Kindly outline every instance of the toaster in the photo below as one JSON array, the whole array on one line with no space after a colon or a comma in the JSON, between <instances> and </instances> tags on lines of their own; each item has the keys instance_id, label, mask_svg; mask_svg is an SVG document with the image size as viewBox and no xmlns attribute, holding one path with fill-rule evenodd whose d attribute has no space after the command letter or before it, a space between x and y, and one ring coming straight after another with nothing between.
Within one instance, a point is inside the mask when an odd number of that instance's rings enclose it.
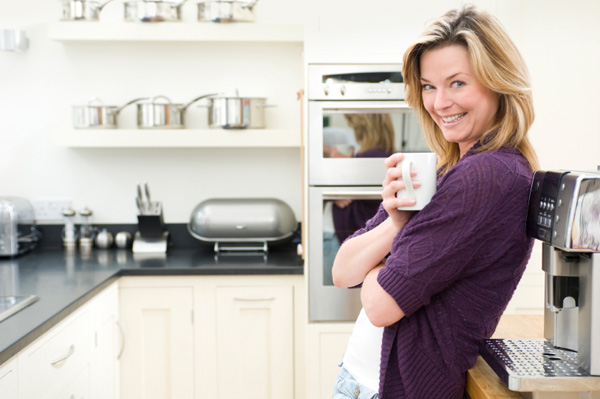
<instances>
[{"instance_id":1,"label":"toaster","mask_svg":"<svg viewBox=\"0 0 600 399\"><path fill-rule=\"evenodd\" d=\"M600 252L600 173L594 172L564 171L536 171L533 176L529 198L527 222L527 233L532 237L566 251L589 252Z\"/></svg>"},{"instance_id":2,"label":"toaster","mask_svg":"<svg viewBox=\"0 0 600 399\"><path fill-rule=\"evenodd\" d=\"M27 199L18 197L0 197L0 257L9 257L19 255L29 251L35 247L39 239L39 233L36 226L33 207Z\"/></svg>"}]
</instances>

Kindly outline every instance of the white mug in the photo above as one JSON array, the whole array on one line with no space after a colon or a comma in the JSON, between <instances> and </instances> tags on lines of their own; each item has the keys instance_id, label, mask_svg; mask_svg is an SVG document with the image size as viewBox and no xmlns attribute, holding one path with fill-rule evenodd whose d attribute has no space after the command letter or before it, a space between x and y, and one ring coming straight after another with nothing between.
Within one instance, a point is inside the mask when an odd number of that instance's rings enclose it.
<instances>
[{"instance_id":1,"label":"white mug","mask_svg":"<svg viewBox=\"0 0 600 399\"><path fill-rule=\"evenodd\" d=\"M416 205L399 207L398 210L421 210L429 203L436 191L437 175L437 161L435 153L403 153L403 160L395 166L402 168L402 180L404 181L406 188L397 192L397 198L412 198L416 199ZM413 187L410 172L411 168L417 171L415 178L421 182L420 186L416 188Z\"/></svg>"}]
</instances>

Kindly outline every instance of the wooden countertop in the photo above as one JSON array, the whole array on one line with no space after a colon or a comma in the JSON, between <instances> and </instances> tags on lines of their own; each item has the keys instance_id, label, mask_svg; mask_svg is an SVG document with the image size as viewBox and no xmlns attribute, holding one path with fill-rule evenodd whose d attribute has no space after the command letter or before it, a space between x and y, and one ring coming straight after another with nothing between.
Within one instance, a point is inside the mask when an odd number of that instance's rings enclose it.
<instances>
[{"instance_id":1,"label":"wooden countertop","mask_svg":"<svg viewBox=\"0 0 600 399\"><path fill-rule=\"evenodd\" d=\"M471 399L524 399L520 393L514 391L510 391L497 375L481 357L478 358L473 368L467 372L466 391ZM491 338L531 339L538 339L543 338L543 315L503 315L495 332Z\"/></svg>"}]
</instances>

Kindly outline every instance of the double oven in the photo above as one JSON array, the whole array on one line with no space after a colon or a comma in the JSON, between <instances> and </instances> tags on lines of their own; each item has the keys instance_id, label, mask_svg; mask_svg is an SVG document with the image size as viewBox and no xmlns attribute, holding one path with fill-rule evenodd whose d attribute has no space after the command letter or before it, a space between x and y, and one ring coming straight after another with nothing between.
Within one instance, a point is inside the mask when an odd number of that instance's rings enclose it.
<instances>
[{"instance_id":1,"label":"double oven","mask_svg":"<svg viewBox=\"0 0 600 399\"><path fill-rule=\"evenodd\" d=\"M307 81L308 113L306 153L308 190L308 217L309 321L315 322L355 321L361 307L359 289L336 288L332 281L332 264L341 243L375 214L381 202L381 185L386 173L384 158L395 152L430 152L414 114L404 100L404 85L399 64L309 64Z\"/></svg>"}]
</instances>

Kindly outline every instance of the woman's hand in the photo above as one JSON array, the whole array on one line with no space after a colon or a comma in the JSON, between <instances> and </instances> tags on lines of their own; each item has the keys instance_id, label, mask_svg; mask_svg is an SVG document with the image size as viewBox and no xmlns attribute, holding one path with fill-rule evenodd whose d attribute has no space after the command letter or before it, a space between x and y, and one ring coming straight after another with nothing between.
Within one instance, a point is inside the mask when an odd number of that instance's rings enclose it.
<instances>
[{"instance_id":1,"label":"woman's hand","mask_svg":"<svg viewBox=\"0 0 600 399\"><path fill-rule=\"evenodd\" d=\"M400 229L410 218L413 212L409 211L402 211L397 208L415 205L415 199L408 199L406 198L400 199L396 197L397 192L406 188L402 179L402 168L396 166L403 158L403 154L397 153L387 158L384 162L387 169L386 176L382 184L383 188L382 192L383 206L387 212L392 223ZM412 179L413 187L420 187L420 180ZM411 168L411 177L416 175L416 171Z\"/></svg>"}]
</instances>

